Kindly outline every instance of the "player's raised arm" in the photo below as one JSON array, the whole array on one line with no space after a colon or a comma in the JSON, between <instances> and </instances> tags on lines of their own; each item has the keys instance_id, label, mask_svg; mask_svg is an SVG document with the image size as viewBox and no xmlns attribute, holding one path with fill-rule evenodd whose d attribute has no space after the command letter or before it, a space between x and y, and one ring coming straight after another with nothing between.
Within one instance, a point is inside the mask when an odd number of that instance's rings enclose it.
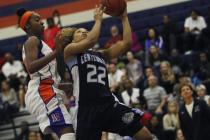
<instances>
[{"instance_id":1,"label":"player's raised arm","mask_svg":"<svg viewBox=\"0 0 210 140\"><path fill-rule=\"evenodd\" d=\"M37 71L38 71L45 66L54 59L55 59L58 53L58 50L57 49L53 52L41 58L38 58L38 46L40 45L40 41L36 38L38 37L33 36L29 38L26 42L24 46L26 56L25 63L26 66L29 73L33 73Z\"/></svg>"},{"instance_id":2,"label":"player's raised arm","mask_svg":"<svg viewBox=\"0 0 210 140\"><path fill-rule=\"evenodd\" d=\"M118 42L108 49L102 51L103 56L108 60L115 58L119 56L128 50L131 46L132 42L131 33L131 29L127 14L127 10L125 10L125 11L120 18L121 18L123 27L123 39L122 41L118 41Z\"/></svg>"},{"instance_id":3,"label":"player's raised arm","mask_svg":"<svg viewBox=\"0 0 210 140\"><path fill-rule=\"evenodd\" d=\"M103 18L103 14L104 10L103 10L102 6L96 6L95 10L94 11L94 15L95 23L90 32L87 32L87 30L82 28L78 29L74 31L71 43L65 47L64 53L65 57L68 56L69 56L83 52L88 49L94 46L98 39L100 34L101 25Z\"/></svg>"}]
</instances>

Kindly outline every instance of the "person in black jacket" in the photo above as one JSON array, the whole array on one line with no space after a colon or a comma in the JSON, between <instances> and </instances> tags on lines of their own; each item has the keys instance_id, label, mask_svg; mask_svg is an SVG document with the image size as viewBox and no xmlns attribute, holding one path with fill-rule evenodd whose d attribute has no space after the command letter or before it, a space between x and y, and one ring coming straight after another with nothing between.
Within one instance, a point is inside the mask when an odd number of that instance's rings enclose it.
<instances>
[{"instance_id":1,"label":"person in black jacket","mask_svg":"<svg viewBox=\"0 0 210 140\"><path fill-rule=\"evenodd\" d=\"M195 99L193 96L193 88L188 84L184 84L180 86L180 92L182 97L184 101L184 103L181 107L179 113L180 122L181 128L183 132L185 139L186 140L209 140L210 138L210 109L207 105L205 101Z\"/></svg>"}]
</instances>

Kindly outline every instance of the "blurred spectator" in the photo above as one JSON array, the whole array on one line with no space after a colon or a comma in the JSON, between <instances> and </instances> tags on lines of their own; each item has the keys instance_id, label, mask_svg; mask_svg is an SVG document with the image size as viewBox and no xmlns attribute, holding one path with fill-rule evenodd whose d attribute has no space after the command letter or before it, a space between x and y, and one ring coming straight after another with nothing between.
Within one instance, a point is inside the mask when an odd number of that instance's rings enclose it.
<instances>
[{"instance_id":1,"label":"blurred spectator","mask_svg":"<svg viewBox=\"0 0 210 140\"><path fill-rule=\"evenodd\" d=\"M5 62L6 62L5 58L3 54L0 54L0 70Z\"/></svg>"},{"instance_id":2,"label":"blurred spectator","mask_svg":"<svg viewBox=\"0 0 210 140\"><path fill-rule=\"evenodd\" d=\"M185 140L181 129L178 129L176 132L176 140Z\"/></svg>"},{"instance_id":3,"label":"blurred spectator","mask_svg":"<svg viewBox=\"0 0 210 140\"><path fill-rule=\"evenodd\" d=\"M38 140L37 132L36 131L32 131L29 133L28 140Z\"/></svg>"},{"instance_id":4,"label":"blurred spectator","mask_svg":"<svg viewBox=\"0 0 210 140\"><path fill-rule=\"evenodd\" d=\"M209 129L210 131L210 109L204 100L197 100L197 99L193 97L193 87L188 84L182 84L180 88L180 93L184 101L184 103L181 107L179 111L179 115L181 128L183 132L184 136L186 140L209 140L210 136Z\"/></svg>"},{"instance_id":5,"label":"blurred spectator","mask_svg":"<svg viewBox=\"0 0 210 140\"><path fill-rule=\"evenodd\" d=\"M177 75L181 74L182 70L181 69L182 64L183 66L182 61L182 60L181 56L176 48L173 48L171 51L171 55L169 56L169 60L171 64L172 68L173 71L175 75Z\"/></svg>"},{"instance_id":6,"label":"blurred spectator","mask_svg":"<svg viewBox=\"0 0 210 140\"><path fill-rule=\"evenodd\" d=\"M162 140L163 138L163 129L161 123L162 125L161 121L157 115L153 115L150 121L148 128L152 134L153 136L153 140Z\"/></svg>"},{"instance_id":7,"label":"blurred spectator","mask_svg":"<svg viewBox=\"0 0 210 140\"><path fill-rule=\"evenodd\" d=\"M13 90L15 89L10 88L10 87L7 81L2 81L1 86L1 91L0 95L2 99L4 107L5 112L8 112L6 113L5 113L5 117L6 119L10 119L10 115L14 114L14 113L18 112L19 109L17 97L17 93Z\"/></svg>"},{"instance_id":8,"label":"blurred spectator","mask_svg":"<svg viewBox=\"0 0 210 140\"><path fill-rule=\"evenodd\" d=\"M206 89L205 85L201 84L196 87L197 96L198 94L198 99L200 99L206 101L207 105L209 102L210 96L208 95L206 95Z\"/></svg>"},{"instance_id":9,"label":"blurred spectator","mask_svg":"<svg viewBox=\"0 0 210 140\"><path fill-rule=\"evenodd\" d=\"M22 122L21 123L21 129L20 133L15 140L29 140L29 132L30 134L29 126L28 122L24 121Z\"/></svg>"},{"instance_id":10,"label":"blurred spectator","mask_svg":"<svg viewBox=\"0 0 210 140\"><path fill-rule=\"evenodd\" d=\"M55 23L53 18L52 17L48 17L50 18L47 18L47 22L48 28L45 29L44 34L44 40L47 45L53 50L55 49L55 38L57 34L60 30L60 29Z\"/></svg>"},{"instance_id":11,"label":"blurred spectator","mask_svg":"<svg viewBox=\"0 0 210 140\"><path fill-rule=\"evenodd\" d=\"M60 28L62 28L62 25L59 11L58 10L54 10L52 14L53 20L54 18L55 25L56 25Z\"/></svg>"},{"instance_id":12,"label":"blurred spectator","mask_svg":"<svg viewBox=\"0 0 210 140\"><path fill-rule=\"evenodd\" d=\"M206 52L201 52L199 55L199 60L198 62L194 64L194 69L196 73L197 71L197 75L199 79L203 81L208 79L209 77L210 79L210 70L209 72L210 68L210 62L208 61L208 57Z\"/></svg>"},{"instance_id":13,"label":"blurred spectator","mask_svg":"<svg viewBox=\"0 0 210 140\"><path fill-rule=\"evenodd\" d=\"M205 20L202 16L200 16L198 11L196 10L192 10L191 13L190 17L186 18L184 25L185 30L184 37L184 47L185 51L194 50L198 51L204 49L201 47L203 47L201 43L201 31L205 28L207 27Z\"/></svg>"},{"instance_id":14,"label":"blurred spectator","mask_svg":"<svg viewBox=\"0 0 210 140\"><path fill-rule=\"evenodd\" d=\"M176 136L176 131L179 127L180 128L178 113L178 106L176 102L177 101L171 101L168 103L168 107L167 114L165 114L163 118L163 121L164 135L165 133L164 137L168 139L166 140L174 140Z\"/></svg>"},{"instance_id":15,"label":"blurred spectator","mask_svg":"<svg viewBox=\"0 0 210 140\"><path fill-rule=\"evenodd\" d=\"M145 48L146 54L148 53L152 45L153 46L157 46L157 49L158 47L161 51L163 48L163 40L162 36L160 36L155 28L149 28L148 32L148 36L145 42Z\"/></svg>"},{"instance_id":16,"label":"blurred spectator","mask_svg":"<svg viewBox=\"0 0 210 140\"><path fill-rule=\"evenodd\" d=\"M3 73L2 74L2 69L0 67L0 83L5 80L6 80L6 79ZM0 85L0 90L1 88L1 83Z\"/></svg>"},{"instance_id":17,"label":"blurred spectator","mask_svg":"<svg viewBox=\"0 0 210 140\"><path fill-rule=\"evenodd\" d=\"M125 89L121 94L123 103L128 106L131 107L135 104L138 104L139 102L140 90L138 88L134 88L133 85L132 81L130 79L126 79L123 84L124 84Z\"/></svg>"},{"instance_id":18,"label":"blurred spectator","mask_svg":"<svg viewBox=\"0 0 210 140\"><path fill-rule=\"evenodd\" d=\"M148 65L153 66L157 71L160 65L161 61L166 60L166 57L162 54L160 52L157 46L153 45L150 47L150 49L148 59L147 61L146 59L146 65Z\"/></svg>"},{"instance_id":19,"label":"blurred spectator","mask_svg":"<svg viewBox=\"0 0 210 140\"><path fill-rule=\"evenodd\" d=\"M179 89L181 85L186 84L192 84L191 81L190 77L185 74L181 73L182 74L178 75L178 82L174 85L174 89L173 90L176 95L179 95L180 94Z\"/></svg>"},{"instance_id":20,"label":"blurred spectator","mask_svg":"<svg viewBox=\"0 0 210 140\"><path fill-rule=\"evenodd\" d=\"M1 96L0 97L0 114L4 114L5 112L3 102ZM4 115L0 115L0 125L3 123L5 118L4 119Z\"/></svg>"},{"instance_id":21,"label":"blurred spectator","mask_svg":"<svg viewBox=\"0 0 210 140\"><path fill-rule=\"evenodd\" d=\"M132 43L131 50L134 54L136 57L140 58L141 57L143 52L142 51L142 46L138 40L138 37L136 33L134 32L132 32Z\"/></svg>"},{"instance_id":22,"label":"blurred spectator","mask_svg":"<svg viewBox=\"0 0 210 140\"><path fill-rule=\"evenodd\" d=\"M116 64L112 63L110 64L109 65L109 69L108 67L109 71L108 77L109 81L109 85L112 93L113 92L117 97L119 97L118 92L119 84L121 80L122 75L123 77L123 72L121 70L117 69Z\"/></svg>"},{"instance_id":23,"label":"blurred spectator","mask_svg":"<svg viewBox=\"0 0 210 140\"><path fill-rule=\"evenodd\" d=\"M167 94L172 94L173 92L173 88L176 81L175 76L172 70L170 63L167 61L162 61L160 65L160 76L159 80L160 84L159 82L160 86L161 86L165 89Z\"/></svg>"},{"instance_id":24,"label":"blurred spectator","mask_svg":"<svg viewBox=\"0 0 210 140\"><path fill-rule=\"evenodd\" d=\"M25 100L26 88L22 83L19 88L18 94L19 96L19 103L20 103L19 107L20 107L19 111L26 111L25 102Z\"/></svg>"},{"instance_id":25,"label":"blurred spectator","mask_svg":"<svg viewBox=\"0 0 210 140\"><path fill-rule=\"evenodd\" d=\"M168 114L164 115L163 120L163 124L164 130L172 130L174 131L178 129L179 128L180 128L178 113L178 106L176 102L177 101L172 101L168 103L167 113Z\"/></svg>"},{"instance_id":26,"label":"blurred spectator","mask_svg":"<svg viewBox=\"0 0 210 140\"><path fill-rule=\"evenodd\" d=\"M27 76L26 71L25 73L24 68L22 64L19 60L14 60L13 56L11 55L13 54L7 53L5 54L6 62L2 67L2 71L4 75L9 82L11 87L15 89L17 91L18 91L20 83L20 79L25 79Z\"/></svg>"},{"instance_id":27,"label":"blurred spectator","mask_svg":"<svg viewBox=\"0 0 210 140\"><path fill-rule=\"evenodd\" d=\"M165 44L164 45L165 51L168 53L170 53L171 50L176 48L176 35L178 31L177 30L176 25L172 20L171 22L171 18L167 15L164 15L163 18L163 27L161 33L162 36Z\"/></svg>"},{"instance_id":28,"label":"blurred spectator","mask_svg":"<svg viewBox=\"0 0 210 140\"><path fill-rule=\"evenodd\" d=\"M155 112L157 114L162 114L163 112L163 108L166 102L166 97L167 97L165 89L158 85L158 81L157 77L153 76L151 76L148 78L148 82L149 86L147 89L145 89L143 94L147 102L148 111L153 112Z\"/></svg>"},{"instance_id":29,"label":"blurred spectator","mask_svg":"<svg viewBox=\"0 0 210 140\"><path fill-rule=\"evenodd\" d=\"M104 47L104 48L108 49L106 48L109 48L118 41L121 40L122 40L122 36L123 35L119 34L119 30L117 26L116 25L112 25L114 26L111 26L110 30L111 38L109 38Z\"/></svg>"},{"instance_id":30,"label":"blurred spectator","mask_svg":"<svg viewBox=\"0 0 210 140\"><path fill-rule=\"evenodd\" d=\"M136 86L139 81L143 78L143 70L141 61L138 60L134 58L134 57L132 52L127 52L127 58L129 63L126 65L127 70L129 77L132 81L135 86Z\"/></svg>"}]
</instances>

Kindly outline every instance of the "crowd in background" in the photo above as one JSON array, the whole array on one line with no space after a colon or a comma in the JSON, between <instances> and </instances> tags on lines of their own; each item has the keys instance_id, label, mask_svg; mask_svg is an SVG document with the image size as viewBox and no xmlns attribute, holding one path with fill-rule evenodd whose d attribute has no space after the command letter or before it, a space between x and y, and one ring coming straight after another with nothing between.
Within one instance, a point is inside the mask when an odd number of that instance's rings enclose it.
<instances>
[{"instance_id":1,"label":"crowd in background","mask_svg":"<svg viewBox=\"0 0 210 140\"><path fill-rule=\"evenodd\" d=\"M210 63L209 59L210 51L210 8L209 11L209 17L205 18L196 10L192 10L188 18L187 16L182 31L178 30L176 25L170 17L166 15L163 16L163 27L160 33L153 27L148 28L148 35L144 41L139 41L137 34L134 32L132 33L133 43L130 50L122 56L107 63L109 83L110 89L119 100L128 106L141 109L145 112L145 117L142 122L146 126L147 126L154 136L154 140L184 140L183 133L182 135L179 113L179 109L184 102L180 92L180 85L185 84L193 86L194 98L205 101L206 105L210 105ZM5 55L5 61L0 70L0 113L4 113L5 115L0 115L1 124L4 124L8 122L11 114L23 111L27 111L24 104L24 98L27 88L27 80L29 78L21 60L15 60L10 52ZM54 39L57 33L62 27L58 11L55 11L52 17L47 19L48 28L45 30L44 37L45 41L53 50L55 46ZM96 50L112 47L112 44L123 38L117 26L113 25L110 29L111 37L104 46L93 48ZM116 134L104 133L103 139L116 140L124 139ZM27 132L27 137L34 135L38 138L39 132ZM128 140L132 138L126 137L125 140Z\"/></svg>"}]
</instances>

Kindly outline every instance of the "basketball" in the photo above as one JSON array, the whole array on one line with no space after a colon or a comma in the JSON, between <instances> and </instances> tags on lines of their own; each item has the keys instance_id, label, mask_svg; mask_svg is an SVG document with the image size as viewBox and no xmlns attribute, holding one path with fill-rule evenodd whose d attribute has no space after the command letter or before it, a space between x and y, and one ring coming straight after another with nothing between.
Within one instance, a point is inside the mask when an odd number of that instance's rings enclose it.
<instances>
[{"instance_id":1,"label":"basketball","mask_svg":"<svg viewBox=\"0 0 210 140\"><path fill-rule=\"evenodd\" d=\"M126 7L126 3L125 0L101 0L101 4L105 7L106 7L105 13L112 16L120 16L124 11Z\"/></svg>"}]
</instances>

